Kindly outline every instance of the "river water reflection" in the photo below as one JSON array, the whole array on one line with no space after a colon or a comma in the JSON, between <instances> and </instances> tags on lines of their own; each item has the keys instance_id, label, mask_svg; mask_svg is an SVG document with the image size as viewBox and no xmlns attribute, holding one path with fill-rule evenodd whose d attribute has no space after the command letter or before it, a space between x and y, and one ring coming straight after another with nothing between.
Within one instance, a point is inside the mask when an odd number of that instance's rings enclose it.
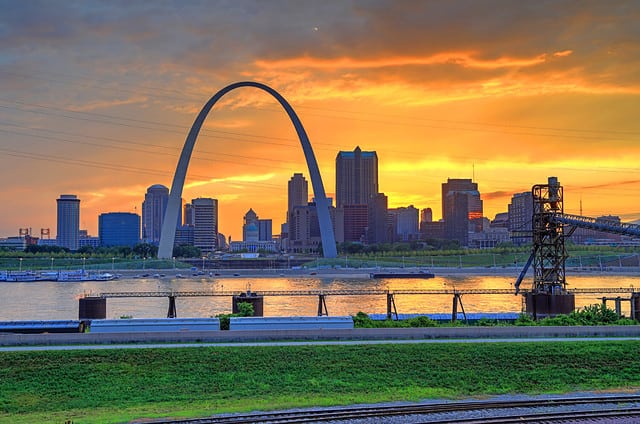
<instances>
[{"instance_id":1,"label":"river water reflection","mask_svg":"<svg viewBox=\"0 0 640 424\"><path fill-rule=\"evenodd\" d=\"M512 289L517 273L513 275L470 275L438 276L432 279L382 279L305 276L288 277L280 276L253 278L240 276L225 278L213 277L178 279L172 274L162 278L126 278L105 282L40 282L14 283L0 282L0 321L22 320L78 319L78 299L86 294L96 295L105 292L142 291L235 291L239 292L268 290L284 291L358 289L404 290L409 289ZM157 318L166 317L168 306L168 298L109 298L107 302L107 318L118 318L122 316L131 316L135 318ZM312 316L318 313L318 296L266 296L264 300L264 316ZM360 311L371 313L386 313L386 296L326 296L326 302L329 315L353 315ZM231 301L230 297L177 297L176 302L178 317L208 317L231 312ZM464 308L467 313L521 312L522 308L522 297L513 295L475 295L467 294L462 297ZM398 313L451 313L452 297L443 295L396 295L395 300ZM622 276L606 274L584 275L571 275L567 274L568 288L610 288L640 286L640 275ZM576 308L601 302L602 295L576 295ZM629 317L629 302L623 302L623 312ZM528 288L532 282L530 277L522 283L522 288Z\"/></svg>"}]
</instances>

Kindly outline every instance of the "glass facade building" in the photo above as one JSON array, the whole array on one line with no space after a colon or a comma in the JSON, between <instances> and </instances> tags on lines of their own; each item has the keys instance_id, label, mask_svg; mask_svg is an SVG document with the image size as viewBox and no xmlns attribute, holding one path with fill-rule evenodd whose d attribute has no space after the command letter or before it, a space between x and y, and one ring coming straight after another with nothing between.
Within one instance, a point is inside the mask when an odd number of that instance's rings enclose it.
<instances>
[{"instance_id":1,"label":"glass facade building","mask_svg":"<svg viewBox=\"0 0 640 424\"><path fill-rule=\"evenodd\" d=\"M141 218L138 214L121 212L114 212L112 213L104 213L99 216L98 231L99 233L100 245L105 247L116 246L127 246L132 247L140 243L141 225Z\"/></svg>"}]
</instances>

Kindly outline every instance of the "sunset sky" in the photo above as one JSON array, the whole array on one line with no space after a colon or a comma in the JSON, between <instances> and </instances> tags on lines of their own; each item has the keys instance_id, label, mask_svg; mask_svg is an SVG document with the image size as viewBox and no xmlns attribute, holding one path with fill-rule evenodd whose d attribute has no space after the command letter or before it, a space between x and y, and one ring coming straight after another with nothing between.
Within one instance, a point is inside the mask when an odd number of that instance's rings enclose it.
<instances>
[{"instance_id":1,"label":"sunset sky","mask_svg":"<svg viewBox=\"0 0 640 424\"><path fill-rule=\"evenodd\" d=\"M640 219L640 1L374 1L56 1L0 0L0 236L18 235L18 228L30 227L37 236L43 227L56 231L56 199L61 194L76 194L81 200L81 226L95 236L100 212L140 212L146 188L157 183L170 187L180 151L198 111L215 92L234 81L252 80L271 85L291 103L305 126L317 157L328 196L335 192L335 157L339 150L376 150L379 158L379 187L389 197L389 206L432 207L435 220L441 217L440 185L448 178L476 178L484 203L485 217L506 211L511 196L556 175L565 188L565 212L594 216L614 213L626 221ZM276 235L285 219L288 180L297 171L309 178L300 145L288 118L273 98L254 88L241 88L229 94L211 111L193 154L182 198L211 197L219 199L219 231L239 241L243 214L252 207L260 218L272 218Z\"/></svg>"}]
</instances>

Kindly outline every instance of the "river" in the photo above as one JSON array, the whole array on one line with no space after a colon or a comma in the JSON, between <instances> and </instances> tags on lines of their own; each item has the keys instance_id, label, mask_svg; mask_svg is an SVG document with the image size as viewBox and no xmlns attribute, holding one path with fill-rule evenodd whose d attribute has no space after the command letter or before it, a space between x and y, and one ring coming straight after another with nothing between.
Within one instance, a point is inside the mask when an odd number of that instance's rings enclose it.
<instances>
[{"instance_id":1,"label":"river","mask_svg":"<svg viewBox=\"0 0 640 424\"><path fill-rule=\"evenodd\" d=\"M231 291L244 292L248 290L259 292L263 290L275 291L387 289L392 290L421 289L512 289L518 272L514 271L495 275L474 275L469 272L443 275L435 268L436 277L432 279L370 279L365 277L304 275L288 276L241 276L175 278L175 272L168 272L164 278L129 278L100 282L0 282L0 321L78 319L78 299L86 295L96 295L107 292L140 291ZM108 298L107 303L107 318L131 317L138 318L156 318L167 317L168 298ZM264 300L264 316L314 316L318 312L318 296L266 296ZM328 315L353 315L360 311L370 314L386 312L386 296L326 296ZM461 298L466 313L498 313L522 311L522 297L511 294L492 295L466 294ZM231 299L227 297L177 297L176 303L178 317L209 317L231 312ZM395 301L398 313L451 313L452 299L450 295L395 295ZM567 273L568 288L611 288L640 286L640 275L612 275L608 273L574 274ZM601 302L602 295L576 295L576 308ZM630 302L623 302L623 313L629 316ZM530 288L531 280L530 276L522 284L522 288ZM628 298L629 294L620 295Z\"/></svg>"}]
</instances>

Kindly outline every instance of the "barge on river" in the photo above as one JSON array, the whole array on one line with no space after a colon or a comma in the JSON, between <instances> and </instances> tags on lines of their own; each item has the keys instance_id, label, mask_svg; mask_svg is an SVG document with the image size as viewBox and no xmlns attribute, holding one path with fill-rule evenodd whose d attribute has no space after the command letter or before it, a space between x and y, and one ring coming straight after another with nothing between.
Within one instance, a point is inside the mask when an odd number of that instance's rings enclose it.
<instances>
[{"instance_id":1,"label":"barge on river","mask_svg":"<svg viewBox=\"0 0 640 424\"><path fill-rule=\"evenodd\" d=\"M380 272L370 273L370 278L377 279L388 279L392 278L401 279L413 278L418 279L423 279L434 278L435 274L424 271L420 271L416 272Z\"/></svg>"}]
</instances>

